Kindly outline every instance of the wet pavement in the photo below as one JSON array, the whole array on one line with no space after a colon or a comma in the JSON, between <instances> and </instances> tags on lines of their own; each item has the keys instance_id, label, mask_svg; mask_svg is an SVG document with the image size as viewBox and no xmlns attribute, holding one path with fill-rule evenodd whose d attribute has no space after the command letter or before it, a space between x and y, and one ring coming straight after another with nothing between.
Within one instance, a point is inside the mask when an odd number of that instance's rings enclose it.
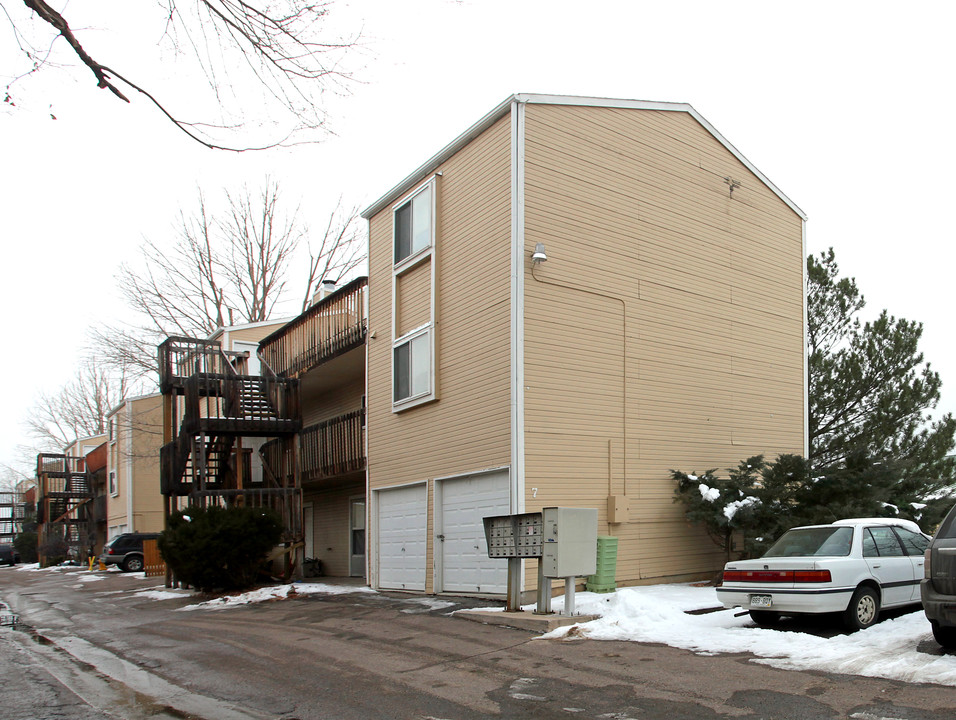
<instances>
[{"instance_id":1,"label":"wet pavement","mask_svg":"<svg viewBox=\"0 0 956 720\"><path fill-rule=\"evenodd\" d=\"M0 596L25 623L18 631L0 627L1 677L21 677L29 692L0 686L2 719L160 718L313 720L389 718L471 720L488 717L623 720L664 720L736 718L755 720L951 720L956 714L956 689L823 673L790 672L757 664L746 654L706 657L664 646L617 642L539 640L533 632L463 621L450 615L456 610L500 604L485 600L360 592L314 595L215 610L183 610L198 601L190 592L168 593L158 580L116 573L44 572L0 569Z\"/></svg>"}]
</instances>

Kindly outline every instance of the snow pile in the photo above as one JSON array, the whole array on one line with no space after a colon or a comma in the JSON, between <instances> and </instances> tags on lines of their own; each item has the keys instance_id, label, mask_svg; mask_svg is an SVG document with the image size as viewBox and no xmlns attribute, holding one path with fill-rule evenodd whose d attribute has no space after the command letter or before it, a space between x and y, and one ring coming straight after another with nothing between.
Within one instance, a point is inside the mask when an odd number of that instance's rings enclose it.
<instances>
[{"instance_id":1,"label":"snow pile","mask_svg":"<svg viewBox=\"0 0 956 720\"><path fill-rule=\"evenodd\" d=\"M215 610L293 597L297 595L316 594L335 595L353 593L371 593L376 592L367 586L348 586L319 583L294 583L267 587L237 595L224 596L211 600L180 608L176 611L209 610Z\"/></svg>"},{"instance_id":2,"label":"snow pile","mask_svg":"<svg viewBox=\"0 0 956 720\"><path fill-rule=\"evenodd\" d=\"M704 483L699 483L699 490L703 499L708 502L715 502L719 497L719 490L710 487Z\"/></svg>"},{"instance_id":3,"label":"snow pile","mask_svg":"<svg viewBox=\"0 0 956 720\"><path fill-rule=\"evenodd\" d=\"M807 634L754 627L748 615L725 609L698 615L688 615L687 611L721 606L713 588L684 585L660 585L620 589L612 595L576 593L575 609L583 614L600 615L598 620L555 630L543 638L580 638L660 643L706 655L720 653L750 653L758 657L755 661L783 669L811 670L878 677L909 682L925 682L956 686L956 655L919 652L918 646L925 642L935 649L929 624L921 610L876 625L860 632L828 638ZM555 598L554 609L560 610L564 598Z\"/></svg>"}]
</instances>

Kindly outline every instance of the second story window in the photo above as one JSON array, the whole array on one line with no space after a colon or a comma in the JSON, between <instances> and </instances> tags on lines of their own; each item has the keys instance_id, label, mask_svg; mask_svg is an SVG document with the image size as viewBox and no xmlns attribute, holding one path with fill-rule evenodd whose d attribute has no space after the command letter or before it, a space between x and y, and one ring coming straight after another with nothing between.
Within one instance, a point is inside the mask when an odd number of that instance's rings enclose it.
<instances>
[{"instance_id":1,"label":"second story window","mask_svg":"<svg viewBox=\"0 0 956 720\"><path fill-rule=\"evenodd\" d=\"M398 340L394 346L393 369L393 402L397 403L430 394L431 388L431 358L430 333L426 330L411 337Z\"/></svg>"},{"instance_id":2,"label":"second story window","mask_svg":"<svg viewBox=\"0 0 956 720\"><path fill-rule=\"evenodd\" d=\"M424 186L410 198L394 209L394 264L398 265L431 247L433 243L433 188L431 183Z\"/></svg>"}]
</instances>

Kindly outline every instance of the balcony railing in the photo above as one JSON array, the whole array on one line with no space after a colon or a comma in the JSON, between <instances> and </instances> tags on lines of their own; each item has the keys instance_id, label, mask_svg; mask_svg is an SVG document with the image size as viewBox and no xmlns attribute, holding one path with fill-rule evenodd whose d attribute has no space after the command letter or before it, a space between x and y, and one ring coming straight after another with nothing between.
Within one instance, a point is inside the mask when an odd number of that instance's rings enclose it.
<instances>
[{"instance_id":1,"label":"balcony railing","mask_svg":"<svg viewBox=\"0 0 956 720\"><path fill-rule=\"evenodd\" d=\"M214 341L175 336L168 338L158 346L158 364L161 393L166 394L175 388L181 388L186 378L196 375L214 375L241 374L245 372L245 354L222 350L218 341Z\"/></svg>"},{"instance_id":2,"label":"balcony railing","mask_svg":"<svg viewBox=\"0 0 956 720\"><path fill-rule=\"evenodd\" d=\"M68 476L72 474L85 474L86 470L85 458L78 456L69 456L62 454L40 453L37 457L37 476L44 475L56 475L61 477Z\"/></svg>"},{"instance_id":3,"label":"balcony railing","mask_svg":"<svg viewBox=\"0 0 956 720\"><path fill-rule=\"evenodd\" d=\"M302 476L304 481L359 471L365 469L366 461L364 436L365 420L365 409L360 409L305 428L300 432L300 464Z\"/></svg>"},{"instance_id":4,"label":"balcony railing","mask_svg":"<svg viewBox=\"0 0 956 720\"><path fill-rule=\"evenodd\" d=\"M364 432L365 426L365 409L360 409L335 417L302 429L299 434L299 464L302 481L307 482L362 471L366 465ZM277 482L282 482L284 475L290 472L290 465L287 461L288 448L278 439L265 444L260 451L266 464L274 475ZM288 482L291 478L284 478Z\"/></svg>"},{"instance_id":5,"label":"balcony railing","mask_svg":"<svg viewBox=\"0 0 956 720\"><path fill-rule=\"evenodd\" d=\"M259 353L264 362L279 376L287 377L296 375L363 344L367 333L367 278L361 276L314 305L301 315L261 341Z\"/></svg>"}]
</instances>

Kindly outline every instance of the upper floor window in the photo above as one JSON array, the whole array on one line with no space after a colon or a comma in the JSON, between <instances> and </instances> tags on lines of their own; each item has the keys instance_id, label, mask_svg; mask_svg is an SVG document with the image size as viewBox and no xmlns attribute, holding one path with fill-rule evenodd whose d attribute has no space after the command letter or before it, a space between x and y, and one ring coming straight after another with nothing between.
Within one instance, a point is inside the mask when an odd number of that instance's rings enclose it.
<instances>
[{"instance_id":1,"label":"upper floor window","mask_svg":"<svg viewBox=\"0 0 956 720\"><path fill-rule=\"evenodd\" d=\"M400 205L394 209L394 263L397 265L431 247L433 242L433 185L429 183Z\"/></svg>"},{"instance_id":2,"label":"upper floor window","mask_svg":"<svg viewBox=\"0 0 956 720\"><path fill-rule=\"evenodd\" d=\"M393 402L398 403L428 395L431 391L431 354L430 333L426 331L409 338L396 341L393 360Z\"/></svg>"}]
</instances>

